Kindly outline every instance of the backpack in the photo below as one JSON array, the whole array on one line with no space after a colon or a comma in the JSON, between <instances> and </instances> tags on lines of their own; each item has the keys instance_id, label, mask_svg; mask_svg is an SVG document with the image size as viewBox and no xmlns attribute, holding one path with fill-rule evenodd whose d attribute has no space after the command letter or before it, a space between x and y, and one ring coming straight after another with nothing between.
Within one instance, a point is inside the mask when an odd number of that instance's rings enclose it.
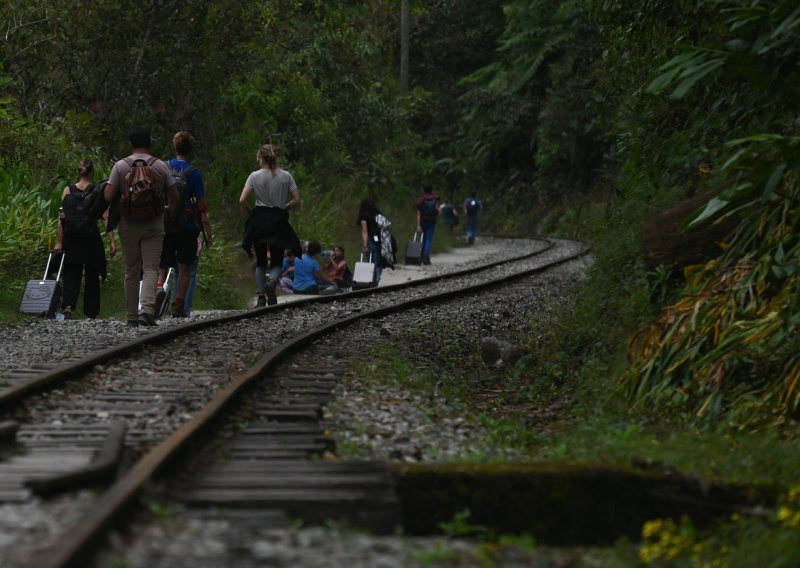
<instances>
[{"instance_id":1,"label":"backpack","mask_svg":"<svg viewBox=\"0 0 800 568\"><path fill-rule=\"evenodd\" d=\"M171 174L175 180L181 203L174 216L169 216L165 217L165 230L170 233L187 232L198 234L200 230L200 215L196 200L190 193L188 178L197 169L191 165L181 172L175 168L170 168Z\"/></svg>"},{"instance_id":2,"label":"backpack","mask_svg":"<svg viewBox=\"0 0 800 568\"><path fill-rule=\"evenodd\" d=\"M421 212L422 219L426 221L434 221L437 219L438 215L437 199L435 196L424 198L422 203Z\"/></svg>"},{"instance_id":3,"label":"backpack","mask_svg":"<svg viewBox=\"0 0 800 568\"><path fill-rule=\"evenodd\" d=\"M84 207L90 217L94 220L100 220L108 207L110 203L106 201L104 195L105 187L108 183L108 179L104 179L99 182L91 186L91 191L84 197Z\"/></svg>"},{"instance_id":4,"label":"backpack","mask_svg":"<svg viewBox=\"0 0 800 568\"><path fill-rule=\"evenodd\" d=\"M466 208L468 216L472 217L476 216L480 209L480 205L477 199L471 197L467 202Z\"/></svg>"},{"instance_id":5,"label":"backpack","mask_svg":"<svg viewBox=\"0 0 800 568\"><path fill-rule=\"evenodd\" d=\"M390 231L391 223L383 214L377 214L375 220L378 227L380 236L380 250L379 255L384 259L383 266L387 268L393 268L396 261L396 242Z\"/></svg>"},{"instance_id":6,"label":"backpack","mask_svg":"<svg viewBox=\"0 0 800 568\"><path fill-rule=\"evenodd\" d=\"M96 220L91 217L87 204L87 199L93 192L95 186L91 185L83 190L79 189L76 185L70 183L69 192L62 200L62 226L65 236L81 238L90 237L98 234Z\"/></svg>"},{"instance_id":7,"label":"backpack","mask_svg":"<svg viewBox=\"0 0 800 568\"><path fill-rule=\"evenodd\" d=\"M125 186L122 190L120 198L120 214L131 222L140 223L151 220L163 214L165 202L163 188L151 166L156 162L157 158L151 156L148 160L125 158L125 162L131 166L131 170L125 177Z\"/></svg>"}]
</instances>

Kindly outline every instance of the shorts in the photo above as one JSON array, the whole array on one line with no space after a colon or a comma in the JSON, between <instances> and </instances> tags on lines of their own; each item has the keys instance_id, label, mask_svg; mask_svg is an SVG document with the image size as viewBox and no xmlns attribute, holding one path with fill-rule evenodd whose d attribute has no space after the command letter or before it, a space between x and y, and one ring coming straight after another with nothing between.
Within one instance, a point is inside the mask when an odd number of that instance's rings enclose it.
<instances>
[{"instance_id":1,"label":"shorts","mask_svg":"<svg viewBox=\"0 0 800 568\"><path fill-rule=\"evenodd\" d=\"M163 245L160 263L160 268L168 268L179 264L192 265L197 257L197 237L194 233L182 232L177 233L166 233L164 237Z\"/></svg>"}]
</instances>

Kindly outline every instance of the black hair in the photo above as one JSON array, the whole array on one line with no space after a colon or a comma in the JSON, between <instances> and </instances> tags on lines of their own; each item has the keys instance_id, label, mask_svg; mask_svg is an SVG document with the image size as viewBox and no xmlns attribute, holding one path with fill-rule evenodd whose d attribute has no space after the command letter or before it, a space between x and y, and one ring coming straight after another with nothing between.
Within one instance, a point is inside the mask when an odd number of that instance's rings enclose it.
<instances>
[{"instance_id":1,"label":"black hair","mask_svg":"<svg viewBox=\"0 0 800 568\"><path fill-rule=\"evenodd\" d=\"M133 148L149 148L151 143L150 129L142 127L136 127L129 135L129 142Z\"/></svg>"},{"instance_id":2,"label":"black hair","mask_svg":"<svg viewBox=\"0 0 800 568\"><path fill-rule=\"evenodd\" d=\"M371 198L364 198L360 203L358 216L356 222L356 226L360 226L360 222L363 218L374 219L376 215L380 213L380 212L375 203Z\"/></svg>"},{"instance_id":3,"label":"black hair","mask_svg":"<svg viewBox=\"0 0 800 568\"><path fill-rule=\"evenodd\" d=\"M309 241L307 248L307 254L310 256L315 256L321 252L321 244L317 241Z\"/></svg>"}]
</instances>

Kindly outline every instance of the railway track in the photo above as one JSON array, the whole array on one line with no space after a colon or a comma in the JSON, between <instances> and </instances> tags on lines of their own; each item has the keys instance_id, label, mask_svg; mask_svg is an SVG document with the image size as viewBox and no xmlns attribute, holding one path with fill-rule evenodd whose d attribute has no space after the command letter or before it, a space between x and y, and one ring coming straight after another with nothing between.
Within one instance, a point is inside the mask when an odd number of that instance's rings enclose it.
<instances>
[{"instance_id":1,"label":"railway track","mask_svg":"<svg viewBox=\"0 0 800 568\"><path fill-rule=\"evenodd\" d=\"M73 507L85 514L74 529L36 559L37 565L62 566L77 561L157 473L222 415L242 392L290 354L349 324L499 285L503 281L539 272L584 253L581 245L567 241L547 241L517 258L408 284L230 314L149 334L99 351L78 356L47 369L27 369L10 373L7 387L0 395L0 407L22 420L8 425L9 437L16 435L16 455L0 463L0 500L19 502L114 478L126 461L134 465L97 498L81 498ZM348 499L362 502L374 515L359 511L354 516L373 520L391 509L391 490L382 464L346 464L318 461L312 468L304 458L332 450L316 418L330 395L322 391L332 388L339 371L334 368L291 370L275 384L293 383L296 390L272 395L254 414L255 420L231 445L232 457L220 471L211 471L187 493L186 503L209 503L213 494L220 504L248 498L248 491L223 487L225 478L254 481L264 503L288 512L309 512L296 502L319 503L323 496L314 481L338 479L339 487L323 515L330 516ZM303 470L309 491L297 493L293 509L286 484L296 480ZM364 486L371 491L369 500L362 494ZM386 527L395 521L389 513Z\"/></svg>"}]
</instances>

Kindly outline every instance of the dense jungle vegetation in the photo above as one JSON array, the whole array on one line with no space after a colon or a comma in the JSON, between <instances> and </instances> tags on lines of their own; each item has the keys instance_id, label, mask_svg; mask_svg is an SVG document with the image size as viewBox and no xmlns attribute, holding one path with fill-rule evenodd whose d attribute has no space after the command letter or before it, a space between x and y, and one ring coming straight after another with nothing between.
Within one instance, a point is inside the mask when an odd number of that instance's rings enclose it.
<instances>
[{"instance_id":1,"label":"dense jungle vegetation","mask_svg":"<svg viewBox=\"0 0 800 568\"><path fill-rule=\"evenodd\" d=\"M591 241L596 260L579 306L512 374L520 389L544 400L574 393L584 426L567 431L547 457L603 459L635 447L642 456L730 479L792 485L800 482L797 423L800 412L800 181L800 6L790 0L412 0L410 91L403 96L399 84L400 0L147 1L138 10L116 0L7 0L0 7L0 268L3 319L14 319L25 280L38 273L54 236L59 194L82 157L93 157L103 173L125 152L130 126L144 123L154 130L157 154L167 155L174 130L192 131L199 143L196 162L206 175L218 244L204 258L198 307L240 307L251 285L238 240L243 218L235 205L259 144L270 141L280 146L283 165L295 175L306 203L292 219L302 237L356 245L356 204L372 195L395 222L396 233L412 232L413 198L425 181L457 203L475 189L486 203L483 228L496 233L561 234ZM641 561L673 560L689 565L757 558L766 549L777 566L799 563L800 494L793 492L775 517L735 520L709 537L683 525L650 526L651 546L641 551ZM730 227L719 239L718 253L689 266L668 264L645 270L641 227L652 213L706 194L684 229L706 223ZM118 315L119 309L104 292L104 315ZM120 288L119 264L105 288Z\"/></svg>"}]
</instances>

